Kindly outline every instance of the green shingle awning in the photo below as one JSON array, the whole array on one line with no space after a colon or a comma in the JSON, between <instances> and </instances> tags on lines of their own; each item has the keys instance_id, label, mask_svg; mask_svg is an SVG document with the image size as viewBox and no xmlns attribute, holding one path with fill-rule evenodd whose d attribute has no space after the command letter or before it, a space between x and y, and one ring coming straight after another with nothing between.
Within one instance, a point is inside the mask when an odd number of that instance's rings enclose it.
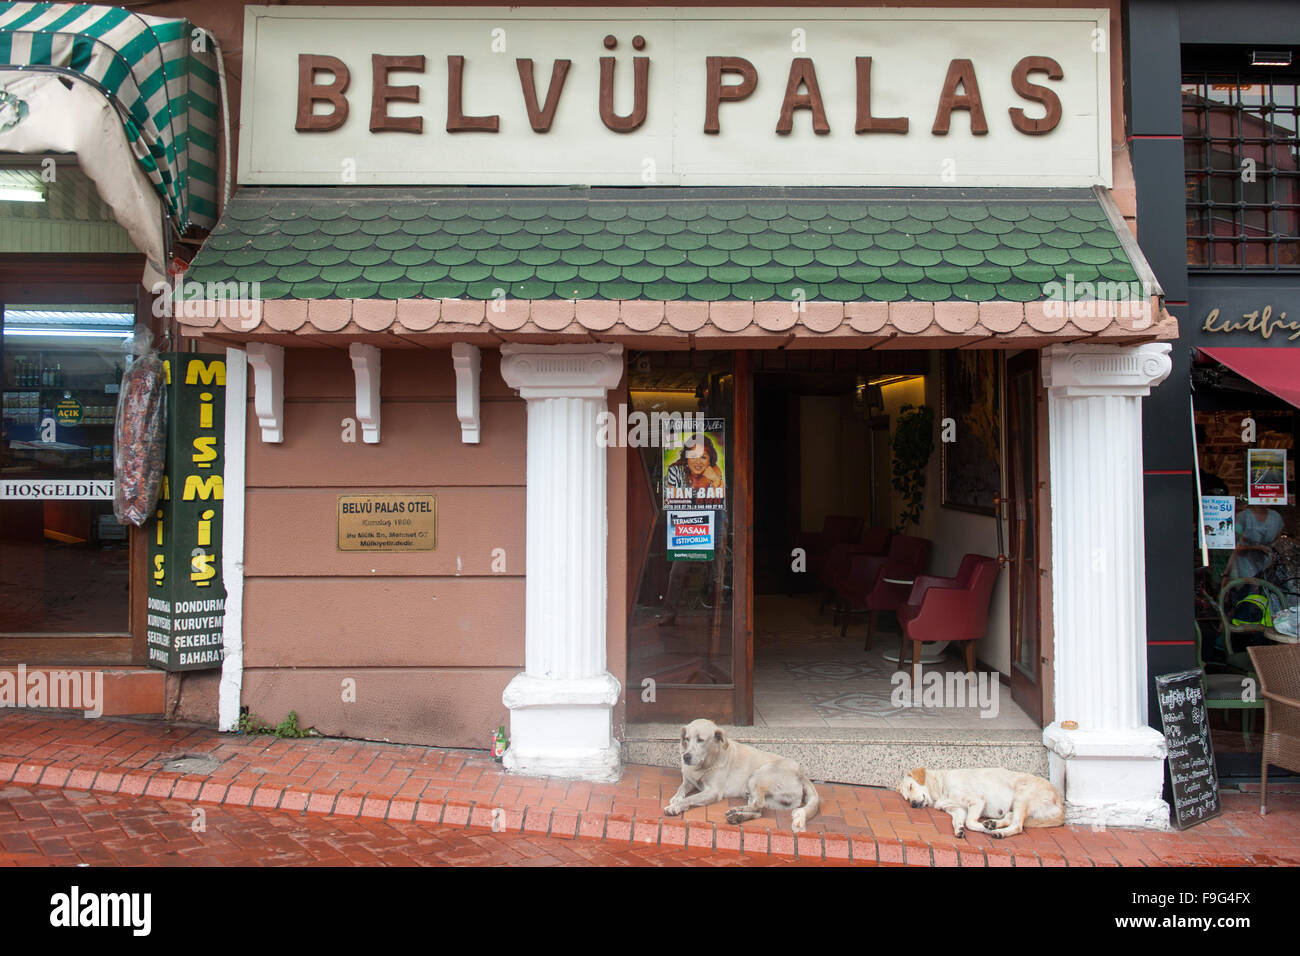
<instances>
[{"instance_id":1,"label":"green shingle awning","mask_svg":"<svg viewBox=\"0 0 1300 956\"><path fill-rule=\"evenodd\" d=\"M987 335L1001 331L990 305L1045 303L1045 308L1021 308L1021 319L1035 313L1048 324L1064 300L1146 303L1159 294L1122 221L1103 195L1086 190L595 188L244 188L236 195L185 277L200 288L236 285L242 297L265 301L269 316L299 314L271 303L340 301L365 302L366 329L391 312L393 323L418 313L417 325L429 322L429 303L449 303L458 320L482 313L488 326L518 330L519 302L541 311L541 329L610 331L611 303L637 303L631 331L652 320L659 302L669 326L692 332L704 305L705 323L725 331L751 314L762 331L798 326L826 333L891 303L915 325L925 313L949 316L949 334ZM322 309L329 325L338 323L339 308ZM994 323L980 328L982 313Z\"/></svg>"}]
</instances>

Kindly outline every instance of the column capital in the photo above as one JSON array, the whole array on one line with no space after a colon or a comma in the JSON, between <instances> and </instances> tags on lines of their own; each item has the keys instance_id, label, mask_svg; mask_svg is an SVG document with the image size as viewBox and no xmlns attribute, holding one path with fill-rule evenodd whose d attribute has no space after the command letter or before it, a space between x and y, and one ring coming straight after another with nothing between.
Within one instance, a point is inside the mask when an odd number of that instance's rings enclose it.
<instances>
[{"instance_id":1,"label":"column capital","mask_svg":"<svg viewBox=\"0 0 1300 956\"><path fill-rule=\"evenodd\" d=\"M1150 343L1137 346L1119 346L1084 344L1051 346L1042 352L1042 370L1044 386L1056 397L1122 396L1141 397L1149 395L1151 388L1161 383L1170 374L1172 367L1170 343Z\"/></svg>"},{"instance_id":2,"label":"column capital","mask_svg":"<svg viewBox=\"0 0 1300 956\"><path fill-rule=\"evenodd\" d=\"M607 391L617 385L623 375L622 344L581 343L568 345L508 344L501 346L501 372L506 385L518 390L524 399L565 398L592 398L603 399Z\"/></svg>"}]
</instances>

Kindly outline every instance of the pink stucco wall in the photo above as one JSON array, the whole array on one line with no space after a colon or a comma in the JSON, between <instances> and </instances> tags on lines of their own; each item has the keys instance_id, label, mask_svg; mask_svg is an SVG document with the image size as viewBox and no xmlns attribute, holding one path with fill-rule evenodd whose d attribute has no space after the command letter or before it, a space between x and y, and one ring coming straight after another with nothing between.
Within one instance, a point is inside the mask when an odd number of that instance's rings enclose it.
<instances>
[{"instance_id":1,"label":"pink stucco wall","mask_svg":"<svg viewBox=\"0 0 1300 956\"><path fill-rule=\"evenodd\" d=\"M525 633L526 404L501 381L499 351L483 349L481 381L482 444L463 445L455 409L455 382L449 350L385 350L381 358L382 440L376 445L343 441L344 420L355 417L355 382L346 350L290 349L285 355L285 442L264 444L250 402L247 447L243 703L261 719L277 724L291 710L322 734L444 746L486 748L496 727L509 722L501 691L524 666ZM336 496L399 491L436 494L438 547L432 552L402 553L342 552L337 549ZM625 449L610 449L608 464L609 525L608 670L623 681L625 666ZM494 549L504 552L505 569L494 568ZM622 726L622 704L615 713L615 728ZM355 701L344 700L350 686L355 686Z\"/></svg>"},{"instance_id":2,"label":"pink stucco wall","mask_svg":"<svg viewBox=\"0 0 1300 956\"><path fill-rule=\"evenodd\" d=\"M487 747L491 732L508 718L500 693L524 664L524 621L526 406L500 379L498 352L486 350L482 362L482 444L462 445L455 407L455 382L449 350L385 350L382 359L382 441L376 445L344 441L344 419L355 418L355 384L348 356L342 349L297 349L285 353L285 442L263 444L251 406L247 451L244 703L261 718L276 723L294 709L302 724L331 735L455 746ZM436 494L439 536L436 551L403 554L337 551L337 495L404 491ZM493 570L493 549L502 549L506 569Z\"/></svg>"}]
</instances>

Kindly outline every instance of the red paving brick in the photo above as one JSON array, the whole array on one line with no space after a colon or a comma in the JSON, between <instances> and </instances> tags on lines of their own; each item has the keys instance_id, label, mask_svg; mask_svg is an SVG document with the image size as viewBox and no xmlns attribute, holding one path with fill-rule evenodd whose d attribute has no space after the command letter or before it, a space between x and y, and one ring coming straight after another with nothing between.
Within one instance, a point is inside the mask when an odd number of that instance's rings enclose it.
<instances>
[{"instance_id":1,"label":"red paving brick","mask_svg":"<svg viewBox=\"0 0 1300 956\"><path fill-rule=\"evenodd\" d=\"M101 793L8 785L0 787L0 827L22 816L50 826L56 813L62 818L60 837L34 841L21 835L17 839L0 829L0 866L37 866L87 864L98 866L157 866L254 865L277 866L361 865L434 866L656 866L683 865L772 866L784 861L737 854L713 854L706 860L678 847L629 845L620 849L605 843L533 835L445 829L413 823L285 814L278 811L219 806L206 809L205 829L193 833L189 803L170 800L145 800ZM91 825L92 818L137 813L132 832L98 833Z\"/></svg>"},{"instance_id":2,"label":"red paving brick","mask_svg":"<svg viewBox=\"0 0 1300 956\"><path fill-rule=\"evenodd\" d=\"M316 861L413 864L411 846L392 837L389 845L363 841L369 825L437 829L445 840L450 827L480 837L559 841L553 846L526 842L510 852L458 843L446 860L594 864L610 853L627 863L629 850L678 853L653 861L664 866L703 858L753 856L782 862L1005 867L1300 864L1300 793L1283 785L1271 796L1269 817L1258 816L1258 791L1224 793L1224 815L1183 833L1065 827L1031 831L1002 843L973 832L957 841L945 813L908 807L891 789L823 784L821 809L804 834L791 834L788 811L734 827L725 823L725 802L666 818L661 808L680 782L673 770L630 765L619 782L602 784L511 775L480 752L314 738L284 740L230 735L157 721L85 720L11 711L0 717L0 793L6 778L37 795L88 793L101 801L116 793L127 806L152 814L154 805L187 806L184 800L215 804L205 812L235 813L238 808L287 816L297 826L322 817L354 834L360 849L350 856L333 847ZM185 754L208 755L222 763L210 776L169 774L157 770L164 761ZM177 858L206 864L239 860L239 846L198 841ZM59 837L42 835L44 860L70 859L77 853ZM9 854L31 852L34 844L0 825L0 846ZM147 863L149 854L107 844L112 861ZM135 832L122 825L130 840L152 838L154 831ZM18 821L35 806L19 800Z\"/></svg>"}]
</instances>

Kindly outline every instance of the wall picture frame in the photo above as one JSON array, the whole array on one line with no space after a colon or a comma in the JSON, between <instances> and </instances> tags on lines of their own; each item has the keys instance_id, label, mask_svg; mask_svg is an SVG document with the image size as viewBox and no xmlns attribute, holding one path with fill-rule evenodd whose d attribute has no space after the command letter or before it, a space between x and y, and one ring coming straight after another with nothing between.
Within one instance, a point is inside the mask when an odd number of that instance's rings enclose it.
<instances>
[{"instance_id":1,"label":"wall picture frame","mask_svg":"<svg viewBox=\"0 0 1300 956\"><path fill-rule=\"evenodd\" d=\"M1002 494L1001 452L1003 421L1002 396L1002 354L996 350L948 350L942 354L940 365L941 506L991 516L995 513L994 498ZM952 441L944 441L948 419L952 420Z\"/></svg>"}]
</instances>

